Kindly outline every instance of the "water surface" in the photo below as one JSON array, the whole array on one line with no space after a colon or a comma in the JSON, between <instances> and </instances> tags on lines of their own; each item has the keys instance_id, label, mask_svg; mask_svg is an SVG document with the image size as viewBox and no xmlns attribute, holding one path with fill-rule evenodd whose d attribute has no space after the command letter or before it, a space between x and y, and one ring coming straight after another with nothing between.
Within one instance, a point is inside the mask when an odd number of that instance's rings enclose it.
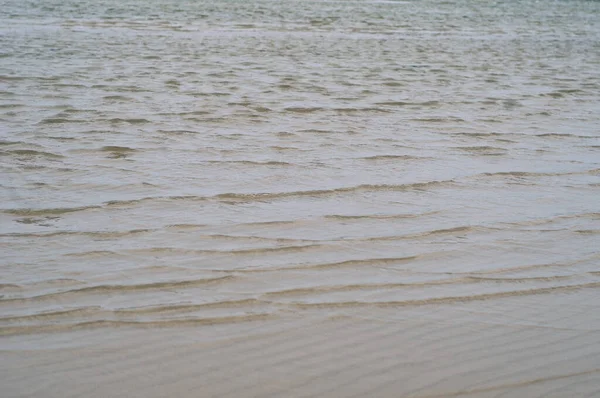
<instances>
[{"instance_id":1,"label":"water surface","mask_svg":"<svg viewBox=\"0 0 600 398\"><path fill-rule=\"evenodd\" d=\"M321 396L478 396L597 396L600 392L600 311L598 297L600 282L600 3L591 1L322 1L4 0L0 2L0 237L3 253L0 268L0 324L3 385L11 396Z\"/></svg>"}]
</instances>

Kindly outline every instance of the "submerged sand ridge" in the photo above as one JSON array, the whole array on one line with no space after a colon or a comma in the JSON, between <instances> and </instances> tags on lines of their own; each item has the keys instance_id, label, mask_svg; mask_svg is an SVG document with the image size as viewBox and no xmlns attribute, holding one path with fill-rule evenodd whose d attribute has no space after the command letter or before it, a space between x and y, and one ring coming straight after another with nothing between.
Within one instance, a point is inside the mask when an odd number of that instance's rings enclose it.
<instances>
[{"instance_id":1,"label":"submerged sand ridge","mask_svg":"<svg viewBox=\"0 0 600 398\"><path fill-rule=\"evenodd\" d=\"M8 0L0 17L0 204L0 379L3 396L14 397L289 397L595 397L600 395L600 242L599 73L599 3L586 1L540 3L524 0L485 4L475 2L325 1L247 1L185 2L124 0L87 3L45 0L32 4Z\"/></svg>"}]
</instances>

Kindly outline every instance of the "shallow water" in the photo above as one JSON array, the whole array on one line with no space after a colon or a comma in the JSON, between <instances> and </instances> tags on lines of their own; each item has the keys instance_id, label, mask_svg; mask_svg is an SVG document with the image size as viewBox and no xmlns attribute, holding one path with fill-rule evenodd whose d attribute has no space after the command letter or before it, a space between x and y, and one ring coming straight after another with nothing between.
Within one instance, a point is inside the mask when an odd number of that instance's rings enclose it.
<instances>
[{"instance_id":1,"label":"shallow water","mask_svg":"<svg viewBox=\"0 0 600 398\"><path fill-rule=\"evenodd\" d=\"M129 396L282 396L502 396L594 396L600 389L598 290L600 283L600 3L591 1L515 1L482 3L471 1L145 1L5 0L0 2L0 234L3 254L0 270L0 325L3 378L11 396L113 396L125 388ZM137 374L115 351L139 359ZM174 369L169 379L152 364Z\"/></svg>"}]
</instances>

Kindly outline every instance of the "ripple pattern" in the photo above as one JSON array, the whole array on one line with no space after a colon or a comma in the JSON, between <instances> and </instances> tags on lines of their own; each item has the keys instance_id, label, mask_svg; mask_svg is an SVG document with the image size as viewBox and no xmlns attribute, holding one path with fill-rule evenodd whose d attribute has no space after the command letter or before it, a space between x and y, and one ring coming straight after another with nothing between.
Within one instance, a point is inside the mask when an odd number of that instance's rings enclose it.
<instances>
[{"instance_id":1,"label":"ripple pattern","mask_svg":"<svg viewBox=\"0 0 600 398\"><path fill-rule=\"evenodd\" d=\"M140 397L594 397L600 395L600 113L600 2L582 0L547 2L512 0L503 2L449 1L298 1L52 0L30 1L0 0L0 365L3 390L11 397L123 396Z\"/></svg>"}]
</instances>

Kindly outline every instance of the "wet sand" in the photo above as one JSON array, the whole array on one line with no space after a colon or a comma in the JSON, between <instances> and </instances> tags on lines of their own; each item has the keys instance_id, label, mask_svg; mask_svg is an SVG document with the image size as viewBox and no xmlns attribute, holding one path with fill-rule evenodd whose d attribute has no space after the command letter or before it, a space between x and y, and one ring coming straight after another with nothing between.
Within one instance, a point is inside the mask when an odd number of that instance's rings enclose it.
<instances>
[{"instance_id":1,"label":"wet sand","mask_svg":"<svg viewBox=\"0 0 600 398\"><path fill-rule=\"evenodd\" d=\"M173 321L156 324L100 323L61 333L23 335L2 338L2 371L6 396L88 396L92 397L113 396L152 397L169 396L235 397L318 396L345 397L377 396L444 397L528 397L597 396L600 380L598 330L600 323L596 290L591 287L577 290L476 300L458 300L453 303L424 304L420 306L391 304L337 306L334 312L307 310L277 317Z\"/></svg>"}]
</instances>

